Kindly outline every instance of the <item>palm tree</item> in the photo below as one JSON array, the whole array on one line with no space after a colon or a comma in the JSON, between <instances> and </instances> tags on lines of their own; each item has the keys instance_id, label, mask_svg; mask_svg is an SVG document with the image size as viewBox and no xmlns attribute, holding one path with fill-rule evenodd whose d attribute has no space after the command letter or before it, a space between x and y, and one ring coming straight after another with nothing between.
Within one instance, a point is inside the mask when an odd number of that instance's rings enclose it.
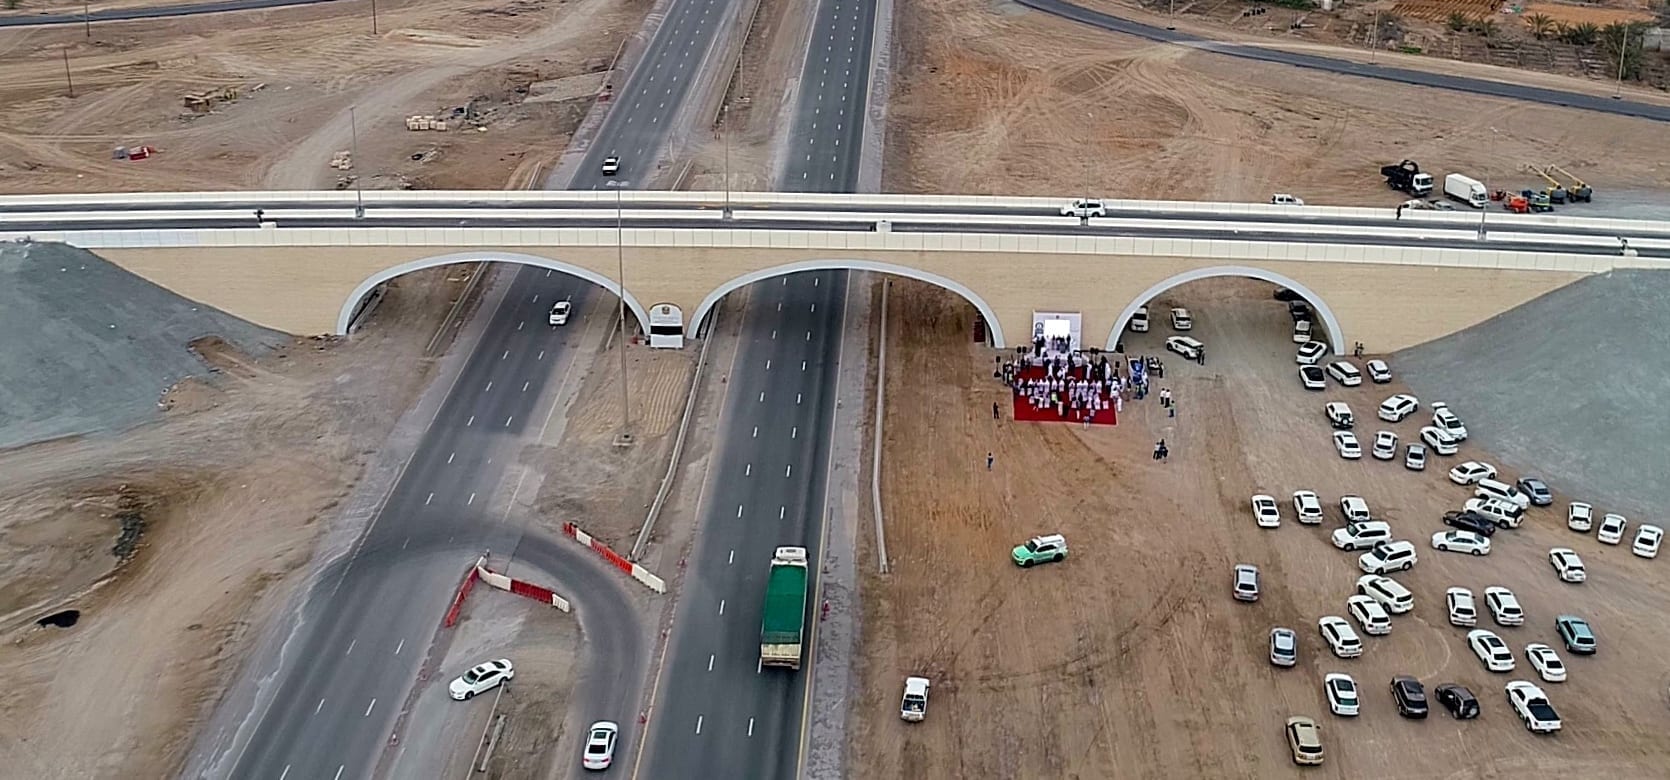
<instances>
[{"instance_id":1,"label":"palm tree","mask_svg":"<svg viewBox=\"0 0 1670 780\"><path fill-rule=\"evenodd\" d=\"M1458 11L1452 13L1448 16L1447 23L1448 28L1453 32L1460 32L1466 30L1470 26L1471 22L1470 18L1464 13Z\"/></svg>"},{"instance_id":2,"label":"palm tree","mask_svg":"<svg viewBox=\"0 0 1670 780\"><path fill-rule=\"evenodd\" d=\"M1555 28L1554 22L1549 16L1539 13L1527 15L1524 19L1537 40L1544 40Z\"/></svg>"}]
</instances>

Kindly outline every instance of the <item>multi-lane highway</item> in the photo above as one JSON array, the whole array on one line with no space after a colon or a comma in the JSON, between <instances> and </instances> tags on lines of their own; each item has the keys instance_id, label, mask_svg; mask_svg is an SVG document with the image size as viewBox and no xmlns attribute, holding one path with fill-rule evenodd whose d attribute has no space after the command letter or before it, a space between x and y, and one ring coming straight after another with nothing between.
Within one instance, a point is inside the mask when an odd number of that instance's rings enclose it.
<instances>
[{"instance_id":1,"label":"multi-lane highway","mask_svg":"<svg viewBox=\"0 0 1670 780\"><path fill-rule=\"evenodd\" d=\"M802 273L758 283L748 290L736 363L730 371L719 453L709 475L695 551L682 590L653 708L644 761L636 775L650 779L670 777L796 779L802 767L818 609L815 597L824 530L830 440L835 428L835 389L839 375L848 273L841 271ZM811 33L779 183L781 191L849 192L856 183L861 154L875 12L875 0L821 0ZM808 602L805 665L799 672L760 666L758 644L766 572L773 548L783 545L806 546L813 562Z\"/></svg>"}]
</instances>

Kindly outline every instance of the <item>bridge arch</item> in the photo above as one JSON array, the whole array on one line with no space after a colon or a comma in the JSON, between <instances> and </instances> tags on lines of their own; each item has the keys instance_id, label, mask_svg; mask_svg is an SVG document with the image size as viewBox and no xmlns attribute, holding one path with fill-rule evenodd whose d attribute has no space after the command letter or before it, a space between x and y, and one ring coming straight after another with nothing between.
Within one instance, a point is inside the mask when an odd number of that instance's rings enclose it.
<instances>
[{"instance_id":1,"label":"bridge arch","mask_svg":"<svg viewBox=\"0 0 1670 780\"><path fill-rule=\"evenodd\" d=\"M336 334L346 334L361 303L377 286L400 276L417 271L452 264L487 262L500 262L544 268L588 281L611 293L619 293L637 320L641 333L649 333L649 317L646 309L630 292L625 290L613 279L579 266L539 256L494 250L490 251L456 253L422 258L381 270L361 282L343 303L337 322Z\"/></svg>"},{"instance_id":2,"label":"bridge arch","mask_svg":"<svg viewBox=\"0 0 1670 780\"><path fill-rule=\"evenodd\" d=\"M1334 312L1320 296L1304 285L1282 274L1252 266L1219 266L1188 270L1165 279L1150 287L1125 307L1116 320L1107 340L1106 349L1114 350L1136 310L1166 291L1190 282L1213 278L1232 277L1257 279L1285 287L1297 293L1311 304L1321 319L1334 354L1348 354L1343 330ZM1149 318L1154 319L1152 311Z\"/></svg>"},{"instance_id":3,"label":"bridge arch","mask_svg":"<svg viewBox=\"0 0 1670 780\"><path fill-rule=\"evenodd\" d=\"M981 296L965 285L949 278L907 266L875 261L855 259L818 259L798 262L761 269L734 278L724 283L707 295L696 309L687 332L694 334L699 333L702 324L720 300L733 291L757 282L801 272L829 270L855 270L870 271L913 279L937 286L958 294L974 306L983 318L991 336L993 346L1000 349L1007 347L1000 321L992 308Z\"/></svg>"}]
</instances>

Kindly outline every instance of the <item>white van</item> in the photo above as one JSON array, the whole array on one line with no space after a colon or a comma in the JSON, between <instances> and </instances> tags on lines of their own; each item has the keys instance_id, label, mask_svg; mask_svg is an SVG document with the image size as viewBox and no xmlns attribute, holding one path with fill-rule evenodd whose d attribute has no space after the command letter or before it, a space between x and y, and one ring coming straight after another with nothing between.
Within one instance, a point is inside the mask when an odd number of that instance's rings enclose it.
<instances>
[{"instance_id":1,"label":"white van","mask_svg":"<svg viewBox=\"0 0 1670 780\"><path fill-rule=\"evenodd\" d=\"M1275 205L1281 205L1304 206L1305 202L1300 198L1291 194L1285 193L1277 193L1272 195L1270 202Z\"/></svg>"},{"instance_id":2,"label":"white van","mask_svg":"<svg viewBox=\"0 0 1670 780\"><path fill-rule=\"evenodd\" d=\"M1466 501L1462 510L1474 512L1496 523L1499 527L1510 528L1516 528L1523 522L1524 510L1516 504L1492 498L1474 498Z\"/></svg>"},{"instance_id":3,"label":"white van","mask_svg":"<svg viewBox=\"0 0 1670 780\"><path fill-rule=\"evenodd\" d=\"M1146 305L1138 308L1129 321L1129 330L1132 332L1141 333L1149 331L1149 313Z\"/></svg>"},{"instance_id":4,"label":"white van","mask_svg":"<svg viewBox=\"0 0 1670 780\"><path fill-rule=\"evenodd\" d=\"M1376 544L1391 539L1389 524L1383 521L1365 521L1348 523L1344 528L1336 529L1332 535L1332 542L1336 548L1344 550L1354 550L1370 548Z\"/></svg>"},{"instance_id":5,"label":"white van","mask_svg":"<svg viewBox=\"0 0 1670 780\"><path fill-rule=\"evenodd\" d=\"M1516 505L1522 510L1528 509L1530 505L1530 498L1516 487L1496 480L1487 478L1479 481L1475 486L1475 497L1495 499Z\"/></svg>"}]
</instances>

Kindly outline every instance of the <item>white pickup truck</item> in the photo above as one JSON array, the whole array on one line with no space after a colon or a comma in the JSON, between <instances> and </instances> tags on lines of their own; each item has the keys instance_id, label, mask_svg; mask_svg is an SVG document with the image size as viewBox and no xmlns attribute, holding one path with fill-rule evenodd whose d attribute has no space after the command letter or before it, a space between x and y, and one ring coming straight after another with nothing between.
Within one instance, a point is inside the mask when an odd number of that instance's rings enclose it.
<instances>
[{"instance_id":1,"label":"white pickup truck","mask_svg":"<svg viewBox=\"0 0 1670 780\"><path fill-rule=\"evenodd\" d=\"M907 677L901 704L901 718L906 721L919 722L924 719L930 683L928 679L921 677Z\"/></svg>"}]
</instances>

